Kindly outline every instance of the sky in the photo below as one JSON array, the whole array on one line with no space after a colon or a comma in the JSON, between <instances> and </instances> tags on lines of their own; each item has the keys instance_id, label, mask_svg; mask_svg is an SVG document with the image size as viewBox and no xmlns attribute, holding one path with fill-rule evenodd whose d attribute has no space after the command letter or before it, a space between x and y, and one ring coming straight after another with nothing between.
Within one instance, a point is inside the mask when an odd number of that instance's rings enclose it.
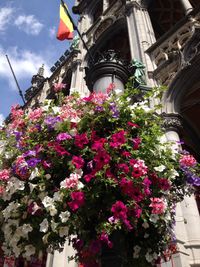
<instances>
[{"instance_id":1,"label":"sky","mask_svg":"<svg viewBox=\"0 0 200 267\"><path fill-rule=\"evenodd\" d=\"M0 0L0 124L9 113L12 105L17 104L23 105L23 103L20 97L6 58L5 55L7 54L9 58L16 76L21 89L23 93L31 86L31 79L33 75L37 74L39 68L43 63L45 66L45 78L51 75L50 69L70 45L70 41L59 41L55 38L59 23L59 10L60 0ZM75 0L66 0L70 12ZM74 16L73 16L76 21L78 19Z\"/></svg>"}]
</instances>

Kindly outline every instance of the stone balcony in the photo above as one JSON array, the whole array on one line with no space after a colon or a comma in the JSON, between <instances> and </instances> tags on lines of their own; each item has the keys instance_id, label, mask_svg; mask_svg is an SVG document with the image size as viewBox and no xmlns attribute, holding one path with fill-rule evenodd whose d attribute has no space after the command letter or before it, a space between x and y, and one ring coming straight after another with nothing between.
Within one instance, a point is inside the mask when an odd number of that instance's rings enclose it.
<instances>
[{"instance_id":1,"label":"stone balcony","mask_svg":"<svg viewBox=\"0 0 200 267\"><path fill-rule=\"evenodd\" d=\"M145 52L149 54L150 58L155 64L156 68L153 74L154 78L161 84L165 85L169 85L177 74L180 71L189 66L196 55L200 53L200 9L196 9L191 12L188 16L186 16L180 21L170 30L159 39Z\"/></svg>"}]
</instances>

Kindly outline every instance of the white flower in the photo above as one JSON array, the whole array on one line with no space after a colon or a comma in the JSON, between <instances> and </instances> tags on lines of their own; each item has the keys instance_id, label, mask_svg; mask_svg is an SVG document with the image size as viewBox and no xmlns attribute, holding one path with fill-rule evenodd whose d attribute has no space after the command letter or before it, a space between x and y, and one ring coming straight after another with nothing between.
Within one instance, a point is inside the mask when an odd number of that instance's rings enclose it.
<instances>
[{"instance_id":1,"label":"white flower","mask_svg":"<svg viewBox=\"0 0 200 267\"><path fill-rule=\"evenodd\" d=\"M84 188L84 184L83 183L79 181L77 188L79 190L83 188Z\"/></svg>"},{"instance_id":2,"label":"white flower","mask_svg":"<svg viewBox=\"0 0 200 267\"><path fill-rule=\"evenodd\" d=\"M62 108L54 106L53 108L52 106L52 109L54 113L55 114L59 114L61 109Z\"/></svg>"},{"instance_id":3,"label":"white flower","mask_svg":"<svg viewBox=\"0 0 200 267\"><path fill-rule=\"evenodd\" d=\"M40 232L42 232L46 233L48 231L49 223L48 225L48 220L45 218L42 222L41 224L40 222Z\"/></svg>"},{"instance_id":4,"label":"white flower","mask_svg":"<svg viewBox=\"0 0 200 267\"><path fill-rule=\"evenodd\" d=\"M50 174L46 174L45 177L48 181L51 177L51 175Z\"/></svg>"},{"instance_id":5,"label":"white flower","mask_svg":"<svg viewBox=\"0 0 200 267\"><path fill-rule=\"evenodd\" d=\"M36 250L34 246L32 245L29 245L25 246L25 253L23 253L23 256L26 258L30 258L30 256L35 254Z\"/></svg>"},{"instance_id":6,"label":"white flower","mask_svg":"<svg viewBox=\"0 0 200 267\"><path fill-rule=\"evenodd\" d=\"M145 221L142 225L143 228L145 229L149 228L149 224L146 222Z\"/></svg>"},{"instance_id":7,"label":"white flower","mask_svg":"<svg viewBox=\"0 0 200 267\"><path fill-rule=\"evenodd\" d=\"M153 259L153 255L151 255L148 251L145 255L145 257L147 261L148 262L152 262L154 258Z\"/></svg>"},{"instance_id":8,"label":"white flower","mask_svg":"<svg viewBox=\"0 0 200 267\"><path fill-rule=\"evenodd\" d=\"M59 224L54 222L56 221L51 220L51 228L53 232L56 232L56 229L58 225Z\"/></svg>"},{"instance_id":9,"label":"white flower","mask_svg":"<svg viewBox=\"0 0 200 267\"><path fill-rule=\"evenodd\" d=\"M171 169L169 175L171 179L173 179L178 176L179 176L179 174L174 168L172 171Z\"/></svg>"},{"instance_id":10,"label":"white flower","mask_svg":"<svg viewBox=\"0 0 200 267\"><path fill-rule=\"evenodd\" d=\"M35 168L32 172L29 178L29 180L32 180L36 177L40 176L40 174L38 168Z\"/></svg>"},{"instance_id":11,"label":"white flower","mask_svg":"<svg viewBox=\"0 0 200 267\"><path fill-rule=\"evenodd\" d=\"M166 168L166 166L162 165L161 165L157 167L154 167L155 171L161 172L165 170Z\"/></svg>"},{"instance_id":12,"label":"white flower","mask_svg":"<svg viewBox=\"0 0 200 267\"><path fill-rule=\"evenodd\" d=\"M48 209L50 213L51 216L55 216L57 214L57 210L55 206L56 205L53 205L48 208Z\"/></svg>"},{"instance_id":13,"label":"white flower","mask_svg":"<svg viewBox=\"0 0 200 267\"><path fill-rule=\"evenodd\" d=\"M70 212L66 211L65 212L61 212L59 216L61 220L62 223L68 222L66 221L68 220L70 216Z\"/></svg>"},{"instance_id":14,"label":"white flower","mask_svg":"<svg viewBox=\"0 0 200 267\"><path fill-rule=\"evenodd\" d=\"M44 199L42 200L42 204L43 204L45 208L52 207L50 206L54 205L54 200L48 196L44 197Z\"/></svg>"},{"instance_id":15,"label":"white flower","mask_svg":"<svg viewBox=\"0 0 200 267\"><path fill-rule=\"evenodd\" d=\"M32 192L37 186L37 184L28 183L29 185L30 191L32 194Z\"/></svg>"},{"instance_id":16,"label":"white flower","mask_svg":"<svg viewBox=\"0 0 200 267\"><path fill-rule=\"evenodd\" d=\"M55 192L53 196L53 200L56 201L62 201L62 196L59 192Z\"/></svg>"},{"instance_id":17,"label":"white flower","mask_svg":"<svg viewBox=\"0 0 200 267\"><path fill-rule=\"evenodd\" d=\"M150 217L150 221L154 223L156 223L158 221L159 217L157 214L151 214Z\"/></svg>"},{"instance_id":18,"label":"white flower","mask_svg":"<svg viewBox=\"0 0 200 267\"><path fill-rule=\"evenodd\" d=\"M134 246L133 250L134 250L133 254L133 258L139 258L139 254L141 250L141 246L140 248L137 244L136 246Z\"/></svg>"},{"instance_id":19,"label":"white flower","mask_svg":"<svg viewBox=\"0 0 200 267\"><path fill-rule=\"evenodd\" d=\"M14 218L17 214L17 210L19 206L20 208L20 204L18 203L12 202L2 211L3 217L4 215L5 220L8 220L9 217L13 217L14 215Z\"/></svg>"},{"instance_id":20,"label":"white flower","mask_svg":"<svg viewBox=\"0 0 200 267\"><path fill-rule=\"evenodd\" d=\"M68 227L60 227L59 232L59 236L62 237L69 235L68 234Z\"/></svg>"}]
</instances>

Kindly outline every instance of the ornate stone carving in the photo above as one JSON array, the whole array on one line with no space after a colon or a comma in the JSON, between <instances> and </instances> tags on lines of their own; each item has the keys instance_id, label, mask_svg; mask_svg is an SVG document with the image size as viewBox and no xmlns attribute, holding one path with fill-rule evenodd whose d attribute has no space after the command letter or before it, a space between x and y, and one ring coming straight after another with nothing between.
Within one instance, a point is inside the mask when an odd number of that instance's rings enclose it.
<instances>
[{"instance_id":1,"label":"ornate stone carving","mask_svg":"<svg viewBox=\"0 0 200 267\"><path fill-rule=\"evenodd\" d=\"M183 127L182 123L182 119L180 115L178 114L172 113L166 114L168 113L162 113L161 115L163 119L163 128L167 130L172 130L177 132L181 132L180 131Z\"/></svg>"},{"instance_id":2,"label":"ornate stone carving","mask_svg":"<svg viewBox=\"0 0 200 267\"><path fill-rule=\"evenodd\" d=\"M101 22L101 23L96 30L94 34L94 41L96 41L103 32L113 24L114 20L114 18L113 17L109 17L107 18Z\"/></svg>"}]
</instances>

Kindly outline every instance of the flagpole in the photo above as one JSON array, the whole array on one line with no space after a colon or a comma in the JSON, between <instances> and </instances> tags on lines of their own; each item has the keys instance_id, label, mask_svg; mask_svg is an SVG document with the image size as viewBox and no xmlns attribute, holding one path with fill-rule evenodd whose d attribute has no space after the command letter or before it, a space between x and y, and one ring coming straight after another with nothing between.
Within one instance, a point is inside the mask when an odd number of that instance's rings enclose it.
<instances>
[{"instance_id":1,"label":"flagpole","mask_svg":"<svg viewBox=\"0 0 200 267\"><path fill-rule=\"evenodd\" d=\"M8 55L5 55L7 59L8 63L12 73L16 84L19 92L19 94L21 97L24 104L26 104L26 102L25 102L23 94L18 82L14 72L12 66L8 57Z\"/></svg>"},{"instance_id":2,"label":"flagpole","mask_svg":"<svg viewBox=\"0 0 200 267\"><path fill-rule=\"evenodd\" d=\"M94 64L94 59L90 51L87 46L86 42L84 41L83 37L78 28L74 22L73 19L65 5L64 1L62 0L61 1L62 5L70 20L73 26L74 30L76 30L86 50L87 51L90 58L93 64Z\"/></svg>"}]
</instances>

